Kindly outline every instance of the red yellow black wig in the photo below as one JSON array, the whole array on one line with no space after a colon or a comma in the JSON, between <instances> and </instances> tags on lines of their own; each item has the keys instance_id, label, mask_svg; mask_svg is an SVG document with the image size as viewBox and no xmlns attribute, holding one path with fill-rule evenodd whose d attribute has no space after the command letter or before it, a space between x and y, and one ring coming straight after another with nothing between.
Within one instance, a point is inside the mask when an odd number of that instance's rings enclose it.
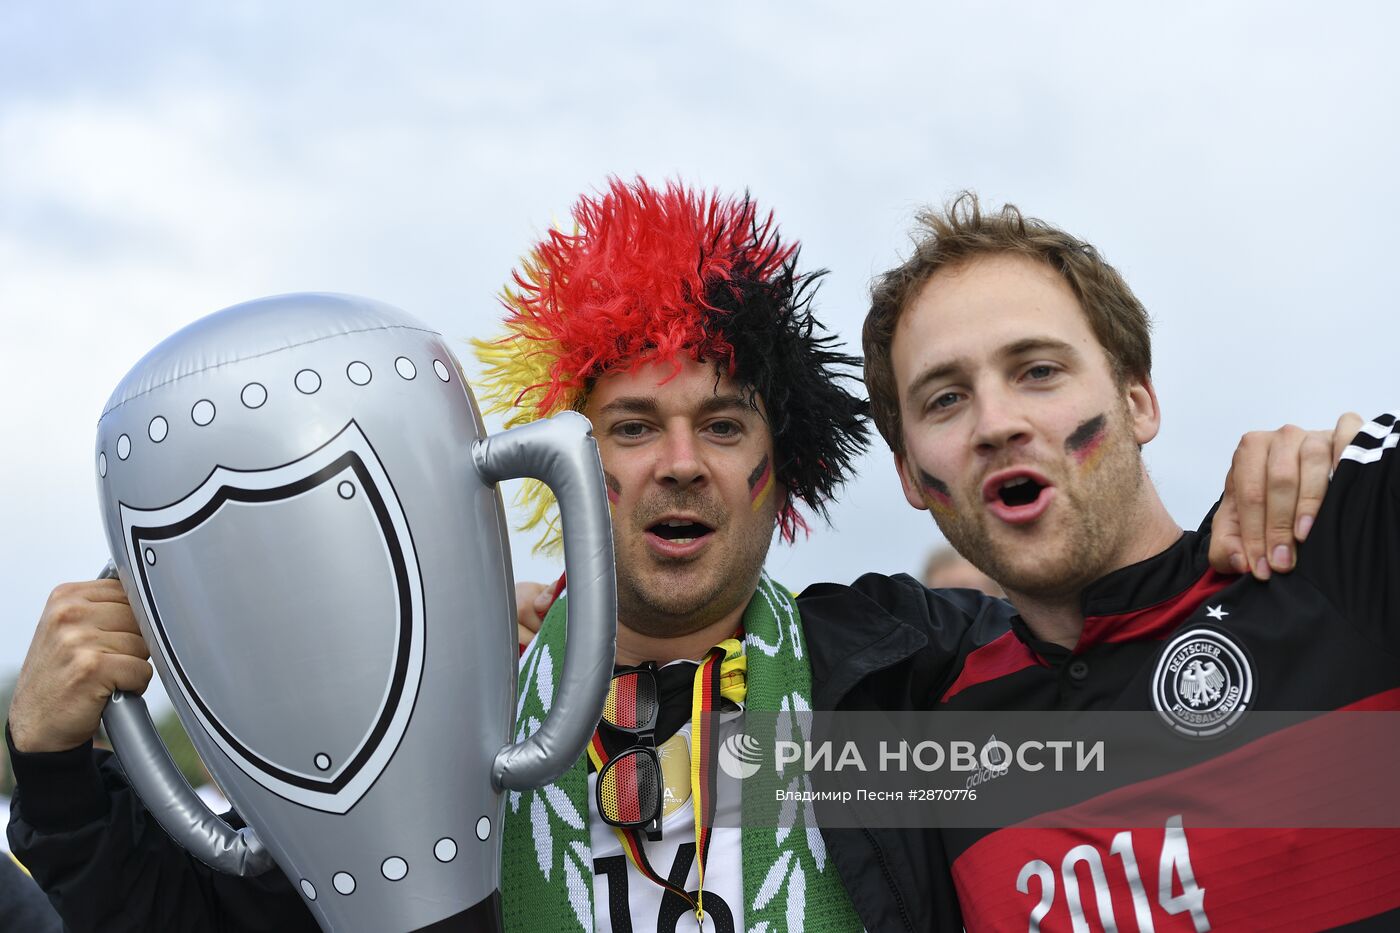
<instances>
[{"instance_id":1,"label":"red yellow black wig","mask_svg":"<svg viewBox=\"0 0 1400 933\"><path fill-rule=\"evenodd\" d=\"M808 526L796 508L799 501L825 517L826 504L851 473L851 460L867 446L866 403L843 386L858 379L859 358L841 353L836 340L814 318L810 305L822 272L797 273L798 243L783 243L770 213L762 216L749 197L727 199L672 183L659 191L640 179L628 184L613 178L602 194L582 196L573 209L574 232L552 230L524 259L503 294L506 334L495 341L473 341L486 370L481 386L487 412L505 413L507 427L583 406L589 386L599 376L685 356L713 363L764 402L776 453L776 477L790 495L778 518L785 541ZM541 484L531 483L521 495L531 512L523 527L546 523L541 549L558 546L558 521L552 497Z\"/></svg>"}]
</instances>

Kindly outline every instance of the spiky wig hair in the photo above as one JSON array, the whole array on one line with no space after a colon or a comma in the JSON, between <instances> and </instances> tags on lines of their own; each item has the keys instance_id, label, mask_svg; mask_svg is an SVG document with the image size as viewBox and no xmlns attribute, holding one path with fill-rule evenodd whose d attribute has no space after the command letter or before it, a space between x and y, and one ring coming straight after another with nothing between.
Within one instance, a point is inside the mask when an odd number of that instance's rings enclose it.
<instances>
[{"instance_id":1,"label":"spiky wig hair","mask_svg":"<svg viewBox=\"0 0 1400 933\"><path fill-rule=\"evenodd\" d=\"M790 541L808 526L796 507L799 501L825 519L827 503L851 473L852 461L868 444L867 403L844 387L845 380L858 381L859 358L842 353L836 340L813 316L811 304L821 272L797 273L798 243L782 241L771 213L761 215L748 196L727 199L672 183L659 191L640 179L628 184L614 178L600 195L583 195L573 209L574 232L553 229L524 259L503 293L506 335L493 341L472 341L486 371L480 385L487 412L504 414L507 428L582 406L596 378L683 356L712 363L764 403L775 450L776 476L789 495L777 519L783 539ZM522 528L546 526L537 550L556 550L561 540L554 498L541 483L529 482L519 500L529 511Z\"/></svg>"}]
</instances>

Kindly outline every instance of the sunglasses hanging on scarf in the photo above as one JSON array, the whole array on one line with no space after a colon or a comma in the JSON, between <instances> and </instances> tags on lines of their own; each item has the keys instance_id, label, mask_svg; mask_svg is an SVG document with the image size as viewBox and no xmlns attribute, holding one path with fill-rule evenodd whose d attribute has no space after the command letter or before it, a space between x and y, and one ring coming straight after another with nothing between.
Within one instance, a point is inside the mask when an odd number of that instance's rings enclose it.
<instances>
[{"instance_id":1,"label":"sunglasses hanging on scarf","mask_svg":"<svg viewBox=\"0 0 1400 933\"><path fill-rule=\"evenodd\" d=\"M664 779L655 739L661 706L657 667L653 662L619 671L613 676L601 723L589 746L589 755L597 772L596 801L599 814L614 829L630 862L646 878L681 897L703 922L703 892L706 863L716 802L715 757L719 747L718 722L711 714L718 709L722 697L741 704L745 694L745 659L739 639L728 639L711 649L696 669L691 691L691 800L694 811L698 889L694 898L682 887L673 884L650 867L640 836L643 832L652 841L661 839ZM610 756L601 736L607 730L634 743Z\"/></svg>"}]
</instances>

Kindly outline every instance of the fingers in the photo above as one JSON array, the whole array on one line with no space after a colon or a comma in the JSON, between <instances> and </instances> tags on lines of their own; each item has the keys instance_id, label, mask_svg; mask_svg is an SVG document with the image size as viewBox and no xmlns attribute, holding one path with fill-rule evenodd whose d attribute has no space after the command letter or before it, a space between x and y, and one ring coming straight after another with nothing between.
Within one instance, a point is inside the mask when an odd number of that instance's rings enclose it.
<instances>
[{"instance_id":1,"label":"fingers","mask_svg":"<svg viewBox=\"0 0 1400 933\"><path fill-rule=\"evenodd\" d=\"M140 634L139 626L119 583L113 579L61 584L52 591L40 622L59 628L78 625L110 631L118 631Z\"/></svg>"},{"instance_id":2,"label":"fingers","mask_svg":"<svg viewBox=\"0 0 1400 933\"><path fill-rule=\"evenodd\" d=\"M129 657L144 661L150 659L150 653L144 638L139 635L125 632L109 632L100 630L89 633L89 637L82 640L82 645L110 654Z\"/></svg>"},{"instance_id":3,"label":"fingers","mask_svg":"<svg viewBox=\"0 0 1400 933\"><path fill-rule=\"evenodd\" d=\"M144 694L153 676L154 670L150 663L135 657L122 654L107 654L104 659L105 670L103 670L101 680L111 685L111 689L117 689L136 694ZM112 690L107 690L104 697L109 695Z\"/></svg>"},{"instance_id":4,"label":"fingers","mask_svg":"<svg viewBox=\"0 0 1400 933\"><path fill-rule=\"evenodd\" d=\"M1268 579L1270 569L1265 554L1265 527L1268 502L1267 470L1269 459L1270 434L1263 432L1251 432L1243 436L1237 449L1227 481L1227 495L1238 515L1238 524L1245 566L1260 580ZM1233 497L1228 496L1233 489Z\"/></svg>"},{"instance_id":5,"label":"fingers","mask_svg":"<svg viewBox=\"0 0 1400 933\"><path fill-rule=\"evenodd\" d=\"M544 584L535 582L525 581L515 583L515 589L518 626L529 631L533 638L533 633L537 632L551 603L549 588ZM526 644L528 640L521 643Z\"/></svg>"},{"instance_id":6,"label":"fingers","mask_svg":"<svg viewBox=\"0 0 1400 933\"><path fill-rule=\"evenodd\" d=\"M1267 461L1266 494L1266 512L1263 523L1264 531L1263 547L1268 569L1277 572L1289 572L1294 564L1295 529L1300 488L1300 463L1302 450L1308 435L1298 426L1286 425L1272 435Z\"/></svg>"},{"instance_id":7,"label":"fingers","mask_svg":"<svg viewBox=\"0 0 1400 933\"><path fill-rule=\"evenodd\" d=\"M94 734L113 688L143 693L153 676L147 648L131 610L115 581L87 581L56 586L47 601L17 681L9 716L12 737L20 751L63 751L80 745Z\"/></svg>"},{"instance_id":8,"label":"fingers","mask_svg":"<svg viewBox=\"0 0 1400 933\"><path fill-rule=\"evenodd\" d=\"M1300 543L1306 540L1324 499L1334 461L1332 457L1332 446L1327 431L1307 432L1300 452L1299 475L1299 488L1294 535Z\"/></svg>"},{"instance_id":9,"label":"fingers","mask_svg":"<svg viewBox=\"0 0 1400 933\"><path fill-rule=\"evenodd\" d=\"M124 603L75 601L61 603L54 607L49 622L58 629L78 627L106 632L140 636L139 624L129 606Z\"/></svg>"},{"instance_id":10,"label":"fingers","mask_svg":"<svg viewBox=\"0 0 1400 933\"><path fill-rule=\"evenodd\" d=\"M1333 469L1361 427L1361 417L1354 412L1348 412L1338 418L1330 437L1327 431L1305 431L1298 452L1298 496L1295 503L1292 533L1299 543L1306 541L1322 504ZM1270 498L1268 524L1270 528L1270 565L1275 571L1292 569L1291 547L1287 559L1279 550L1288 534L1282 528L1282 512L1287 506L1285 492L1278 493L1278 503L1274 499L1274 458L1270 457ZM1287 450L1280 450L1280 458L1287 458ZM1295 430L1289 426L1279 432Z\"/></svg>"},{"instance_id":11,"label":"fingers","mask_svg":"<svg viewBox=\"0 0 1400 933\"><path fill-rule=\"evenodd\" d=\"M1227 477L1226 492L1212 528L1211 565L1219 570L1223 559L1238 573L1243 565L1258 579L1266 581L1273 572L1290 572L1296 564L1297 544L1308 537L1325 495L1330 472L1363 423L1359 415L1346 412L1328 437L1328 432L1307 432L1291 424L1272 432L1250 432L1241 439Z\"/></svg>"},{"instance_id":12,"label":"fingers","mask_svg":"<svg viewBox=\"0 0 1400 933\"><path fill-rule=\"evenodd\" d=\"M90 601L119 603L125 605L129 604L125 591L119 580L109 578L61 585L59 589L70 590L82 595Z\"/></svg>"},{"instance_id":13,"label":"fingers","mask_svg":"<svg viewBox=\"0 0 1400 933\"><path fill-rule=\"evenodd\" d=\"M97 716L92 719L90 727L84 729L88 736L95 732L98 720L114 689L140 694L146 690L154 674L153 666L146 660L126 654L110 653L92 648L73 655L63 672L69 677L68 689L74 696L82 694L97 711Z\"/></svg>"},{"instance_id":14,"label":"fingers","mask_svg":"<svg viewBox=\"0 0 1400 933\"><path fill-rule=\"evenodd\" d=\"M1213 517L1208 555L1210 564L1218 573L1246 574L1248 568L1243 541L1240 530L1238 513L1230 485L1231 481L1227 477L1227 489L1220 506Z\"/></svg>"},{"instance_id":15,"label":"fingers","mask_svg":"<svg viewBox=\"0 0 1400 933\"><path fill-rule=\"evenodd\" d=\"M1333 431L1332 444L1332 455L1331 465L1334 469L1346 448L1360 431L1364 421L1359 415L1353 412L1347 412L1340 417Z\"/></svg>"},{"instance_id":16,"label":"fingers","mask_svg":"<svg viewBox=\"0 0 1400 933\"><path fill-rule=\"evenodd\" d=\"M528 646L533 640L537 632L521 624L517 624L518 644L522 649Z\"/></svg>"}]
</instances>

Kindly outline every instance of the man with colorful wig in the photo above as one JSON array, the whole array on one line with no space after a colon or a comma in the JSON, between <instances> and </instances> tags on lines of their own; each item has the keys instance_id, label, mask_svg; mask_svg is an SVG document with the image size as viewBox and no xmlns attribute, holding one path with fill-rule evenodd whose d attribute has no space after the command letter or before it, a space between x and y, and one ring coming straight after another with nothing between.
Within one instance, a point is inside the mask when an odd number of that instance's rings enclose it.
<instances>
[{"instance_id":1,"label":"man with colorful wig","mask_svg":"<svg viewBox=\"0 0 1400 933\"><path fill-rule=\"evenodd\" d=\"M797 249L751 201L638 181L579 199L572 230L552 231L532 250L506 292L506 335L477 344L487 368L481 396L512 425L573 408L592 418L612 503L619 600L618 666L605 714L586 757L551 786L507 798L502 899L508 928L527 931L676 929L691 914L708 930L821 931L923 929L931 922L928 882L942 867L940 851L924 848L923 837L883 829L822 834L805 806L780 828L738 828L746 804L714 779L716 748L744 710L782 712L824 707L823 694L870 707L916 707L932 700L909 692L969 641L1008 626L1009 606L969 590L928 591L911 578L874 575L796 599L762 570L774 530L790 541L806 526L800 506L820 517L866 443L865 403L850 390L855 365L811 315L817 274L797 272ZM110 760L97 764L83 746L31 753L13 741L24 804L10 834L73 930L315 930L301 898L278 870L250 880L222 876L192 859L161 832ZM517 736L536 730L555 695L566 591L555 602L521 661ZM557 542L558 526L547 490L526 486L529 523L541 528L545 549ZM105 651L84 607L67 598L50 602L67 616L66 632L92 634L88 651ZM858 684L813 683L812 662L839 652ZM43 618L29 655L41 667L73 649L48 643ZM1256 481L1268 459L1253 456L1235 471ZM1299 497L1296 479L1284 494L1290 516ZM871 645L872 621L894 634ZM649 768L654 800L637 793ZM918 905L900 900L900 891L923 891ZM65 689L103 692L100 682ZM1281 439L1296 460L1297 438Z\"/></svg>"},{"instance_id":2,"label":"man with colorful wig","mask_svg":"<svg viewBox=\"0 0 1400 933\"><path fill-rule=\"evenodd\" d=\"M812 688L798 604L762 570L775 527L786 541L807 527L798 503L820 515L867 442L864 401L850 391L858 359L841 353L810 312L817 275L797 272L797 249L749 199L615 180L599 196L584 196L574 209L574 230L552 230L527 258L507 292L506 336L476 344L487 369L481 393L510 426L573 408L591 418L612 502L619 600L618 675L590 754L550 787L508 797L502 894L508 929L670 929L681 913L693 912L711 929L851 930L861 926L813 823L801 821L790 831L737 828L742 799L727 799L713 769L718 742L738 730L738 710L810 709ZM644 678L643 697L658 692L657 715L644 746L658 749L661 813L623 826L609 809L632 805L616 797L611 778L638 737L614 726L613 706L636 704L635 677ZM558 676L566 595L554 605L521 661L520 736L545 719ZM558 546L557 517L548 490L535 483L523 491L531 525L543 528L542 548ZM963 625L977 609L971 599L954 611ZM648 751L640 765L651 783L657 769ZM721 726L709 729L709 710L721 711ZM639 780L629 772L624 790L634 794Z\"/></svg>"}]
</instances>

